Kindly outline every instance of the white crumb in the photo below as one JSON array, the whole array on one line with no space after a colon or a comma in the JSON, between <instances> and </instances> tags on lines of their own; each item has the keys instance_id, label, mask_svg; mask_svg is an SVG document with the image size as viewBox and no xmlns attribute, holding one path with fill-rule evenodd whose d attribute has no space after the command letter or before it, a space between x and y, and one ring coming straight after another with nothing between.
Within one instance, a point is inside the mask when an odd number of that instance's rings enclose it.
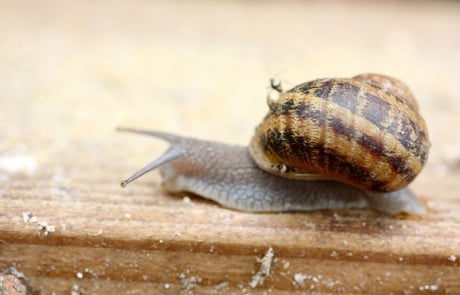
<instances>
[{"instance_id":1,"label":"white crumb","mask_svg":"<svg viewBox=\"0 0 460 295\"><path fill-rule=\"evenodd\" d=\"M297 273L295 274L294 275L294 284L299 287L304 287L306 282L304 281L306 280L310 280L314 283L317 284L321 281L322 277L322 275L318 275L314 276L301 273ZM312 284L310 287L311 289L315 287L316 286Z\"/></svg>"},{"instance_id":2,"label":"white crumb","mask_svg":"<svg viewBox=\"0 0 460 295\"><path fill-rule=\"evenodd\" d=\"M316 275L318 276L313 276L312 279L313 282L318 283L319 283L320 279L321 281L322 275Z\"/></svg>"},{"instance_id":3,"label":"white crumb","mask_svg":"<svg viewBox=\"0 0 460 295\"><path fill-rule=\"evenodd\" d=\"M270 246L269 248L262 259L257 259L257 261L261 263L260 268L258 272L253 276L251 281L249 284L250 288L254 288L260 285L263 285L264 281L265 278L270 275L270 271L275 252L274 251Z\"/></svg>"},{"instance_id":4,"label":"white crumb","mask_svg":"<svg viewBox=\"0 0 460 295\"><path fill-rule=\"evenodd\" d=\"M81 293L80 294L80 289L78 285L73 285L71 289L71 290L70 294L73 295L80 295Z\"/></svg>"},{"instance_id":5,"label":"white crumb","mask_svg":"<svg viewBox=\"0 0 460 295\"><path fill-rule=\"evenodd\" d=\"M304 287L304 281L309 277L305 274L301 273L297 273L295 274L294 275L294 280L297 285L302 287L303 285Z\"/></svg>"},{"instance_id":6,"label":"white crumb","mask_svg":"<svg viewBox=\"0 0 460 295\"><path fill-rule=\"evenodd\" d=\"M229 283L225 281L224 281L213 287L210 293L211 294L228 294L229 288Z\"/></svg>"},{"instance_id":7,"label":"white crumb","mask_svg":"<svg viewBox=\"0 0 460 295\"><path fill-rule=\"evenodd\" d=\"M22 213L22 217L25 224L31 223L38 224L38 235L41 236L41 235L46 236L51 233L53 233L56 231L56 227L54 225L50 225L45 221L38 220L38 219L32 212L28 212L26 211Z\"/></svg>"},{"instance_id":8,"label":"white crumb","mask_svg":"<svg viewBox=\"0 0 460 295\"><path fill-rule=\"evenodd\" d=\"M449 261L454 262L458 259L457 258L455 255L450 255L448 258Z\"/></svg>"},{"instance_id":9,"label":"white crumb","mask_svg":"<svg viewBox=\"0 0 460 295\"><path fill-rule=\"evenodd\" d=\"M184 272L186 273L182 273L178 276L181 282L181 294L195 294L194 289L198 288L198 284L203 280L198 276L187 276L189 275L189 271Z\"/></svg>"},{"instance_id":10,"label":"white crumb","mask_svg":"<svg viewBox=\"0 0 460 295\"><path fill-rule=\"evenodd\" d=\"M23 212L22 215L24 223L33 223L37 222L37 218L35 216L32 212Z\"/></svg>"},{"instance_id":11,"label":"white crumb","mask_svg":"<svg viewBox=\"0 0 460 295\"><path fill-rule=\"evenodd\" d=\"M338 280L327 279L325 282L326 287L330 289L332 289L337 285L341 284L342 283Z\"/></svg>"},{"instance_id":12,"label":"white crumb","mask_svg":"<svg viewBox=\"0 0 460 295\"><path fill-rule=\"evenodd\" d=\"M55 231L55 226L51 225L48 225L46 221L41 221L39 222L38 223L38 227L39 235L43 235L46 236L50 233L54 233Z\"/></svg>"},{"instance_id":13,"label":"white crumb","mask_svg":"<svg viewBox=\"0 0 460 295\"><path fill-rule=\"evenodd\" d=\"M421 291L430 291L434 292L438 290L439 288L439 286L437 285L431 285L425 284L427 285L420 286L419 289Z\"/></svg>"}]
</instances>

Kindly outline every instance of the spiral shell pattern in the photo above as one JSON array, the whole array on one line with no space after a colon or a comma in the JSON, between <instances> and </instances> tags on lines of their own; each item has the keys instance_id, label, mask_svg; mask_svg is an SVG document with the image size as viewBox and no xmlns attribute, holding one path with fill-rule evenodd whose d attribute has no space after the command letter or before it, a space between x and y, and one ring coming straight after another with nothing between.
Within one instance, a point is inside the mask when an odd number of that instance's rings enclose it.
<instances>
[{"instance_id":1,"label":"spiral shell pattern","mask_svg":"<svg viewBox=\"0 0 460 295\"><path fill-rule=\"evenodd\" d=\"M397 190L408 185L421 171L427 159L430 146L426 124L418 111L418 106L407 86L397 79L377 74L365 74L350 78L319 79L301 84L286 92L282 93L277 101L269 103L269 111L262 123L258 126L249 146L249 150L257 165L266 171L290 178L301 179L334 179L366 190L384 192Z\"/></svg>"}]
</instances>

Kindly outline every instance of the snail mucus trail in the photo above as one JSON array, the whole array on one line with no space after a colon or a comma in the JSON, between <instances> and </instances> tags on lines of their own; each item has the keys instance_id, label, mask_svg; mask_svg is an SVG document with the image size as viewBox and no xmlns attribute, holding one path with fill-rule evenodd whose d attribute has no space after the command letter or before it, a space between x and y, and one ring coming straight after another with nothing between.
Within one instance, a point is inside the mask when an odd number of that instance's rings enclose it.
<instances>
[{"instance_id":1,"label":"snail mucus trail","mask_svg":"<svg viewBox=\"0 0 460 295\"><path fill-rule=\"evenodd\" d=\"M326 209L367 208L390 214L406 213L421 214L425 212L425 208L407 186L421 170L427 159L430 144L425 122L418 112L418 105L407 87L399 80L379 74L363 74L351 78L319 79L301 84L283 93L280 86L272 87L281 93L277 101L268 100L269 112L258 127L249 147L221 143L180 136L164 132L124 128L118 130L153 136L167 141L171 146L164 154L121 183L123 187L148 172L158 168L162 176L165 189L171 192L191 192L216 202L225 207L243 211L264 212L308 211Z\"/></svg>"}]
</instances>

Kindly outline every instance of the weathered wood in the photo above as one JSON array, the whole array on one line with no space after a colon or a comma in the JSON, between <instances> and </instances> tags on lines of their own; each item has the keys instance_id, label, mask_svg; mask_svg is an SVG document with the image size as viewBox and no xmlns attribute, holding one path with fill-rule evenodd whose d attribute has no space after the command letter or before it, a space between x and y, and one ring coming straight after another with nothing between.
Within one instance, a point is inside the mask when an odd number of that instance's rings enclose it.
<instances>
[{"instance_id":1,"label":"weathered wood","mask_svg":"<svg viewBox=\"0 0 460 295\"><path fill-rule=\"evenodd\" d=\"M320 26L337 4L312 5L301 2L288 4L230 2L225 4L140 2L121 4L81 2L68 7L52 0L38 3L14 1L0 3L0 119L0 271L13 266L29 278L30 285L46 294L119 294L176 294L264 293L289 294L293 292L395 294L460 294L460 149L456 127L460 122L460 99L457 89L460 60L452 59L460 50L460 8L457 3L419 3L417 14L413 15L413 5L349 3L333 16L336 24L349 22L346 31L354 32L346 43L339 33L331 35L336 25ZM121 190L118 182L162 152L166 145L154 139L114 133L114 127L120 124L168 131L228 142L245 143L265 111L264 86L268 79L267 64L280 57L275 66L282 69L293 60L297 62L286 76L294 83L322 76L344 76L375 69L406 79L418 98L429 127L433 146L428 165L411 187L429 209L424 216L389 216L370 211L358 210L279 214L252 214L228 210L196 196L183 194L171 195L162 190L160 176L155 172ZM389 20L400 19L403 27L388 27ZM283 20L278 27L261 25L279 18ZM172 18L182 19L186 25L169 25ZM350 11L362 16L359 22L349 19ZM292 59L290 48L306 52ZM264 52L257 60L248 50ZM382 42L383 49L373 47L374 42ZM427 31L426 20L436 23ZM419 44L430 44L421 50Z\"/></svg>"},{"instance_id":2,"label":"weathered wood","mask_svg":"<svg viewBox=\"0 0 460 295\"><path fill-rule=\"evenodd\" d=\"M126 190L117 189L118 178L104 173L104 168L113 171L124 170L117 167L99 167L87 165L77 168L75 177L67 176L63 184L57 186L45 172L34 180L15 178L13 182L5 182L3 187L7 192L1 205L1 266L14 266L31 278L31 283L45 290L68 291L73 284L88 292L111 292L121 287L140 291L146 288L170 288L171 292L193 289L198 292L213 292L220 288L227 290L253 289L248 286L261 265L257 262L271 246L275 253L270 275L259 288L279 291L312 290L323 292L395 292L403 290L415 292L425 288L440 292L455 292L459 290L458 267L460 227L458 215L458 201L445 199L438 201L436 207L423 216L405 216L391 217L368 211L353 210L349 211L278 214L249 214L224 209L210 202L191 196L191 202L184 202L181 197L165 194L159 186L159 175L140 181ZM36 223L45 221L55 227L55 232L45 233ZM39 222L23 222L23 212L33 212ZM91 184L90 175L105 175ZM90 170L86 180L80 174Z\"/></svg>"}]
</instances>

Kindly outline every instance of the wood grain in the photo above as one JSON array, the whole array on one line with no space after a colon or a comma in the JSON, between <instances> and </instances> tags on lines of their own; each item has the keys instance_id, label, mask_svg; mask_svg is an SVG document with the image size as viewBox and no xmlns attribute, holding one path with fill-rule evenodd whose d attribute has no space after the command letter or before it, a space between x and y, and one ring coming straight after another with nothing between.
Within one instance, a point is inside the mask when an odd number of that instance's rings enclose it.
<instances>
[{"instance_id":1,"label":"wood grain","mask_svg":"<svg viewBox=\"0 0 460 295\"><path fill-rule=\"evenodd\" d=\"M29 284L44 294L227 294L291 293L400 294L460 294L460 147L458 130L460 107L458 87L460 39L460 5L455 2L443 2L367 4L359 2L316 4L308 2L270 3L260 2L190 3L137 1L126 3L112 1L65 4L50 0L39 2L3 1L0 5L0 168L0 271L13 266L29 278ZM266 110L265 99L267 80L288 65L281 77L289 85L325 76L351 76L362 72L375 71L402 78L417 96L431 135L432 148L428 165L411 187L428 208L424 216L389 216L370 211L358 210L279 214L252 214L228 210L194 195L166 193L161 187L161 177L155 172L121 190L119 182L162 152L167 145L157 140L117 133L113 130L119 125L156 129L227 142L246 143ZM269 248L274 250L274 259L261 263ZM30 211L37 220L23 219Z\"/></svg>"}]
</instances>

